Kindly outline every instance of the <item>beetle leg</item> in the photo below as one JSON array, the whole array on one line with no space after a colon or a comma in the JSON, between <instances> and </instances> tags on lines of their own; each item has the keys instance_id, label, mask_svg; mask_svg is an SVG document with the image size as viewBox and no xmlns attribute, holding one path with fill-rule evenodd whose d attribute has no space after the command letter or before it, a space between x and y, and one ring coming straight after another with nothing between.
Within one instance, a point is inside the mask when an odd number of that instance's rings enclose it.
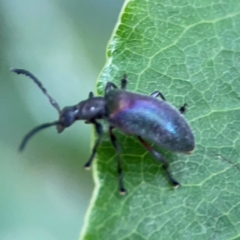
<instances>
[{"instance_id":1,"label":"beetle leg","mask_svg":"<svg viewBox=\"0 0 240 240\"><path fill-rule=\"evenodd\" d=\"M118 87L113 83L109 81L110 82L107 82L105 89L105 93L109 91L110 89L111 91L111 88L117 89Z\"/></svg>"},{"instance_id":2,"label":"beetle leg","mask_svg":"<svg viewBox=\"0 0 240 240\"><path fill-rule=\"evenodd\" d=\"M102 136L103 134L102 125L94 120L90 121L92 122L88 122L86 123L91 123L95 125L95 130L98 136L98 137L92 150L91 156L90 157L86 164L84 166L85 169L89 169L94 158L96 154L97 150L98 147L101 141Z\"/></svg>"},{"instance_id":3,"label":"beetle leg","mask_svg":"<svg viewBox=\"0 0 240 240\"><path fill-rule=\"evenodd\" d=\"M118 179L119 189L119 193L122 195L126 194L126 191L123 184L123 180L122 167L120 153L120 147L118 142L117 139L113 133L113 127L110 127L109 129L109 133L112 144L117 153L117 161Z\"/></svg>"},{"instance_id":4,"label":"beetle leg","mask_svg":"<svg viewBox=\"0 0 240 240\"><path fill-rule=\"evenodd\" d=\"M122 79L121 80L121 89L125 90L127 85L127 76L128 75L124 74Z\"/></svg>"},{"instance_id":5,"label":"beetle leg","mask_svg":"<svg viewBox=\"0 0 240 240\"><path fill-rule=\"evenodd\" d=\"M183 114L186 112L187 108L185 107L189 106L185 103L184 105L179 108L180 113Z\"/></svg>"},{"instance_id":6,"label":"beetle leg","mask_svg":"<svg viewBox=\"0 0 240 240\"><path fill-rule=\"evenodd\" d=\"M89 95L88 99L89 98L90 99L94 97L94 96L93 92L90 92Z\"/></svg>"},{"instance_id":7,"label":"beetle leg","mask_svg":"<svg viewBox=\"0 0 240 240\"><path fill-rule=\"evenodd\" d=\"M166 101L165 97L163 95L160 91L156 91L154 92L149 96L151 96L156 98L160 96L162 99L162 100Z\"/></svg>"},{"instance_id":8,"label":"beetle leg","mask_svg":"<svg viewBox=\"0 0 240 240\"><path fill-rule=\"evenodd\" d=\"M147 151L151 153L152 155L156 160L161 162L162 164L162 166L170 182L174 187L178 187L180 184L173 178L168 170L168 167L169 165L167 161L161 154L156 151L145 141L139 136L138 137L138 138L141 143L147 150Z\"/></svg>"}]
</instances>

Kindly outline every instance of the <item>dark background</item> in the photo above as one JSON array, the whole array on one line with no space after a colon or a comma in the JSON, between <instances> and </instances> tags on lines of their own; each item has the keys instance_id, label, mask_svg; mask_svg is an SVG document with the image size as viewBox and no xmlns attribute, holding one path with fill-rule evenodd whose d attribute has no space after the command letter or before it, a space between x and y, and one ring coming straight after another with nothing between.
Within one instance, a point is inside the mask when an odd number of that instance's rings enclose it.
<instances>
[{"instance_id":1,"label":"dark background","mask_svg":"<svg viewBox=\"0 0 240 240\"><path fill-rule=\"evenodd\" d=\"M9 72L10 67L24 68L34 73L42 82L49 92L58 102L61 107L75 104L84 99L88 96L89 91L93 90L98 76L105 63L106 47L115 25L124 0L85 1L69 0L54 1L40 0L0 0L0 135L0 240L29 240L78 239L93 190L92 172L86 172L82 167L90 155L90 145L91 127L80 122L65 131L61 135L57 135L56 129L50 128L36 135L29 143L25 151L21 155L16 151L23 136L34 127L40 124L57 120L57 112L49 103L47 99L32 81L23 76L19 76Z\"/></svg>"}]
</instances>

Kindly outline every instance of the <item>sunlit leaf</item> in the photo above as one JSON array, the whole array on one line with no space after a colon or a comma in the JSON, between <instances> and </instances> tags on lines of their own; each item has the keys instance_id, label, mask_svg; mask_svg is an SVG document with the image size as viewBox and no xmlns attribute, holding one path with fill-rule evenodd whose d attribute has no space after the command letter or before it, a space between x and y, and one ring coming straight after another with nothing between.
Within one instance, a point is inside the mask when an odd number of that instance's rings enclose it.
<instances>
[{"instance_id":1,"label":"sunlit leaf","mask_svg":"<svg viewBox=\"0 0 240 240\"><path fill-rule=\"evenodd\" d=\"M96 186L82 235L83 240L110 240L114 239L129 240L214 239L240 239L240 172L238 168L240 148L240 4L236 1L204 1L200 0L192 1L177 0L173 1L145 0L133 0L126 2L107 51L107 62L100 77L97 87L98 93L102 94L107 81L113 81L118 85L123 74L127 73L129 82L128 90L149 95L156 90L160 90L171 104L178 107L187 102L189 107L185 115L193 130L196 141L196 150L190 155L184 155L172 153L165 153L170 163L170 170L175 178L181 183L181 187L174 189L170 186L164 172L159 164L144 149L135 138L126 136L118 131L117 135L121 145L124 173L124 182L129 194L121 197L118 192L116 163L115 159L116 155L107 136L104 140L98 152L98 158L94 170Z\"/></svg>"}]
</instances>

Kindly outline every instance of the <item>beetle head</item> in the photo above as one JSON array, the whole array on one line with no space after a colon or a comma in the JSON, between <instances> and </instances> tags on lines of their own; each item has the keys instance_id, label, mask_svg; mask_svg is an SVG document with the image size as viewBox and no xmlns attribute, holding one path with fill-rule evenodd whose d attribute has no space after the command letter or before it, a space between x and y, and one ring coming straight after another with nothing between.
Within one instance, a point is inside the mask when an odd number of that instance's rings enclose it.
<instances>
[{"instance_id":1,"label":"beetle head","mask_svg":"<svg viewBox=\"0 0 240 240\"><path fill-rule=\"evenodd\" d=\"M70 126L74 123L77 118L78 113L79 111L77 107L76 106L72 106L70 107L66 107L60 112L59 121L57 125L57 129L58 133L64 132L63 131L64 129Z\"/></svg>"}]
</instances>

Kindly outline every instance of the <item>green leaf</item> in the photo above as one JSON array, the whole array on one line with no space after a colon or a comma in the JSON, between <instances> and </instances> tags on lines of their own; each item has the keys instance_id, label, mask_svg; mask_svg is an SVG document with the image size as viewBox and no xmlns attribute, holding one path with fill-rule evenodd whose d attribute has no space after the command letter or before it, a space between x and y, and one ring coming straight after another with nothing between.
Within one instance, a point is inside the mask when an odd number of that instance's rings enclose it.
<instances>
[{"instance_id":1,"label":"green leaf","mask_svg":"<svg viewBox=\"0 0 240 240\"><path fill-rule=\"evenodd\" d=\"M110 240L114 239L131 240L212 239L240 239L240 174L238 165L240 161L240 18L240 5L239 1L219 0L206 1L200 0L191 1L179 0L168 1L150 0L133 0L126 2L115 31L109 45L107 53L108 58L97 86L98 93L102 94L107 81L114 81L117 85L125 72L129 79L128 90L149 95L156 90L160 90L171 104L179 108L185 101L189 107L185 117L189 122L194 133L196 142L196 150L190 155L179 154L166 152L172 175L181 183L181 187L174 189L169 184L164 172L159 164L151 157L134 137L128 137L117 131L117 136L121 145L124 175L124 184L129 193L125 196L119 195L117 182L116 155L106 135L98 152L98 158L94 166L94 176L96 184L92 201L90 205L81 239L88 240Z\"/></svg>"}]
</instances>

